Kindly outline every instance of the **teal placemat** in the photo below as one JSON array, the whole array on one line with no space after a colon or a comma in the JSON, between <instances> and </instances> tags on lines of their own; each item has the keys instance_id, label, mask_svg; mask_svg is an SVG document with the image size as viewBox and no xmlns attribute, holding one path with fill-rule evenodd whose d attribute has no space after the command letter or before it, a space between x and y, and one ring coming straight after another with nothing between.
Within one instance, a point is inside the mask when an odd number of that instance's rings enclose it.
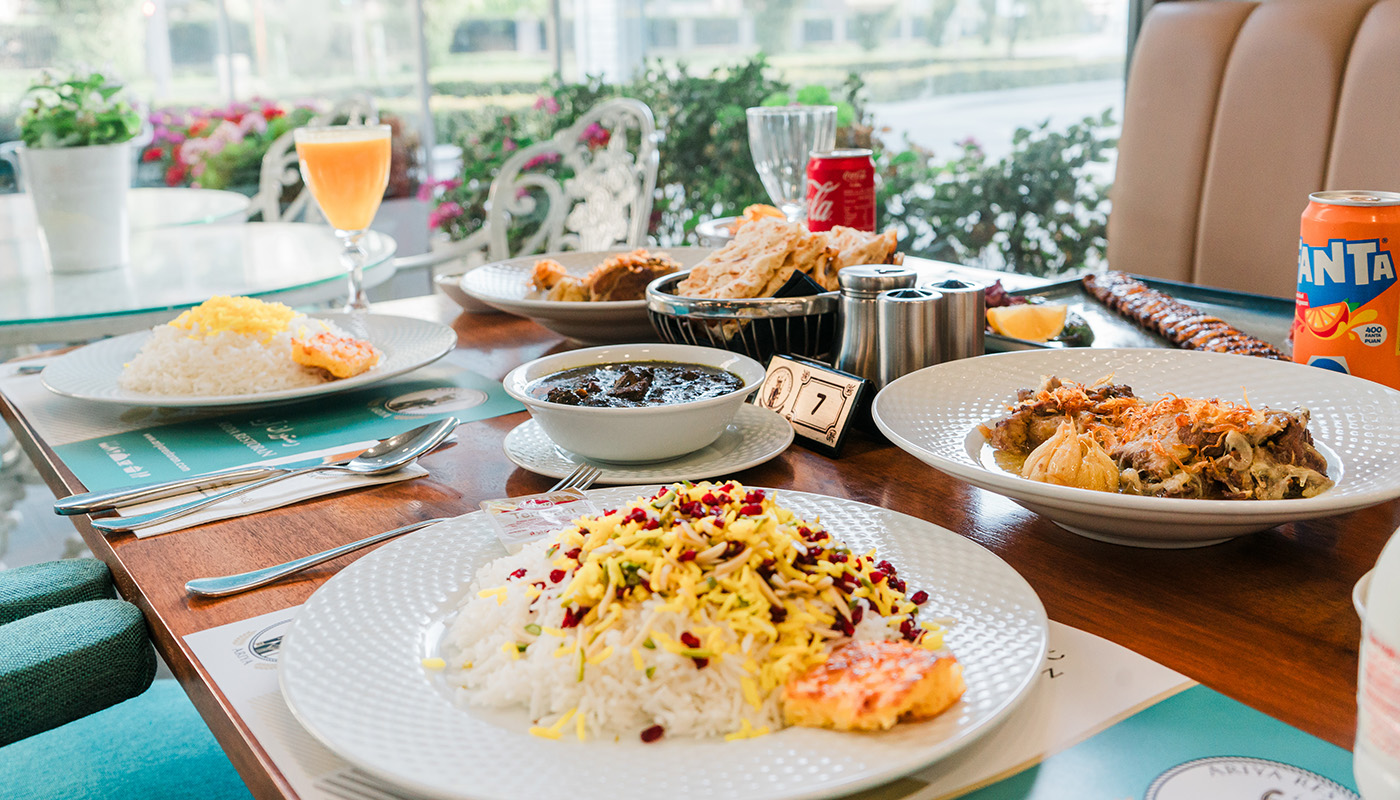
<instances>
[{"instance_id":1,"label":"teal placemat","mask_svg":"<svg viewBox=\"0 0 1400 800\"><path fill-rule=\"evenodd\" d=\"M248 464L294 458L353 443L381 439L451 414L465 423L517 412L525 408L505 393L500 383L473 372L451 356L410 374L362 389L287 405L231 409L218 415L137 429L56 446L55 453L91 491L165 480Z\"/></svg>"},{"instance_id":2,"label":"teal placemat","mask_svg":"<svg viewBox=\"0 0 1400 800\"><path fill-rule=\"evenodd\" d=\"M1204 687L1197 686L1167 698L1023 772L962 796L967 800L1234 800L1355 800L1351 753Z\"/></svg>"}]
</instances>

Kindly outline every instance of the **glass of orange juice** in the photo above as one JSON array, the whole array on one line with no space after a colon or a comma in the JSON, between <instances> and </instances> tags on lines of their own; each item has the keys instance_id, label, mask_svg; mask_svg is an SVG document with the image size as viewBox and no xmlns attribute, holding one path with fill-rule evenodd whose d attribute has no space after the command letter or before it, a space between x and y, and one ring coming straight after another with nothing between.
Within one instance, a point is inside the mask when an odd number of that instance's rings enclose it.
<instances>
[{"instance_id":1,"label":"glass of orange juice","mask_svg":"<svg viewBox=\"0 0 1400 800\"><path fill-rule=\"evenodd\" d=\"M363 311L370 307L363 286L363 271L365 256L362 240L377 212L388 183L391 157L390 125L365 125L311 126L294 129L294 139L302 177L324 215L342 242L350 279L349 297L344 311Z\"/></svg>"}]
</instances>

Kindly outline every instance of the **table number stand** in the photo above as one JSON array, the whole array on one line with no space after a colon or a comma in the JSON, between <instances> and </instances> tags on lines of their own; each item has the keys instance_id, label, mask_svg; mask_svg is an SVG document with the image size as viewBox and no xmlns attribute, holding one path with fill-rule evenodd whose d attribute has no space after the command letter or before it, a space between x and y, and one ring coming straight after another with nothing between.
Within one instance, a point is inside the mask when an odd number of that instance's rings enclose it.
<instances>
[{"instance_id":1,"label":"table number stand","mask_svg":"<svg viewBox=\"0 0 1400 800\"><path fill-rule=\"evenodd\" d=\"M789 421L800 441L811 448L831 457L838 457L846 436L867 393L868 381L852 374L837 370L821 362L793 355L775 355L770 360L764 382L751 402L779 413Z\"/></svg>"}]
</instances>

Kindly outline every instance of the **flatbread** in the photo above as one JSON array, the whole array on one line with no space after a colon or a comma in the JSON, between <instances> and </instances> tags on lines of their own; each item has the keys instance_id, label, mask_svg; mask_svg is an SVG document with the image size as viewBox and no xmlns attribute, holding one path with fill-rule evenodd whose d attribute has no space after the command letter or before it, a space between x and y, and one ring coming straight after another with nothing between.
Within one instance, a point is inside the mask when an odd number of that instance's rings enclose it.
<instances>
[{"instance_id":1,"label":"flatbread","mask_svg":"<svg viewBox=\"0 0 1400 800\"><path fill-rule=\"evenodd\" d=\"M728 244L713 253L693 268L689 276L677 286L677 293L683 296L711 298L738 299L757 297L788 260L796 242L807 234L803 225L774 218L763 218L745 225Z\"/></svg>"},{"instance_id":2,"label":"flatbread","mask_svg":"<svg viewBox=\"0 0 1400 800\"><path fill-rule=\"evenodd\" d=\"M688 277L677 286L676 293L682 296L723 299L742 299L773 296L797 271L805 272L827 291L839 289L837 271L850 265L900 263L903 257L895 251L899 242L893 229L879 235L839 226L827 232L811 233L802 223L790 223L783 219L765 217L752 220L741 227L730 242L695 266Z\"/></svg>"}]
</instances>

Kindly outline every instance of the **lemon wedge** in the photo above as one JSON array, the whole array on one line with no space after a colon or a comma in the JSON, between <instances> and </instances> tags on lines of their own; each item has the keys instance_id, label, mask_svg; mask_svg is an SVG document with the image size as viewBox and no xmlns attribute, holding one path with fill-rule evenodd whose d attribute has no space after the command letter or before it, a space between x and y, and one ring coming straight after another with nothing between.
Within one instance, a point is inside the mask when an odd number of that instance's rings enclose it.
<instances>
[{"instance_id":1,"label":"lemon wedge","mask_svg":"<svg viewBox=\"0 0 1400 800\"><path fill-rule=\"evenodd\" d=\"M1064 327L1067 315L1067 305L1048 304L1028 304L987 308L987 321L994 332L1010 337L1032 341L1043 342L1060 333Z\"/></svg>"}]
</instances>

